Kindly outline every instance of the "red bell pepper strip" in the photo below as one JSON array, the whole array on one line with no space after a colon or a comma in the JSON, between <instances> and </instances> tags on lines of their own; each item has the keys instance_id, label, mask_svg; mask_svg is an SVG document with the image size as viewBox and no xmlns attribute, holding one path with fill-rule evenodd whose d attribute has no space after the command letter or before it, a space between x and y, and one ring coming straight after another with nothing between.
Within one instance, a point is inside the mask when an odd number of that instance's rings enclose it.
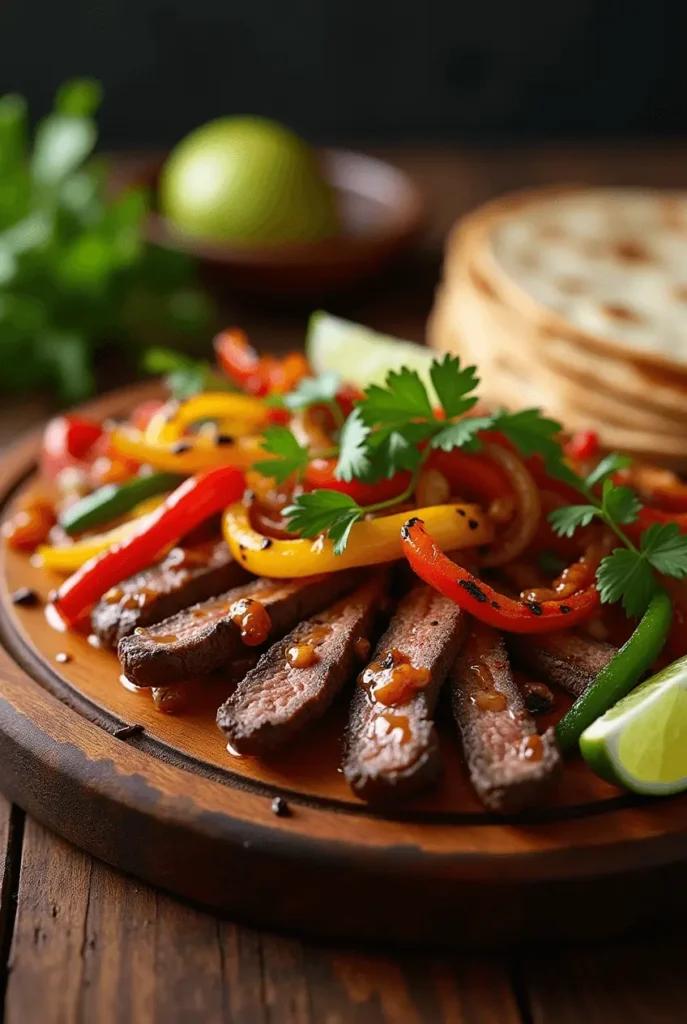
<instances>
[{"instance_id":1,"label":"red bell pepper strip","mask_svg":"<svg viewBox=\"0 0 687 1024\"><path fill-rule=\"evenodd\" d=\"M402 494L410 484L411 474L405 471L397 473L390 479L384 479L372 484L367 484L358 480L346 481L337 479L334 474L337 463L337 459L319 457L311 460L306 469L303 478L305 485L312 489L325 489L334 490L349 496L363 506L371 505L391 499Z\"/></svg>"},{"instance_id":2,"label":"red bell pepper strip","mask_svg":"<svg viewBox=\"0 0 687 1024\"><path fill-rule=\"evenodd\" d=\"M43 437L41 464L43 474L49 479L55 479L62 470L68 467L84 467L94 456L90 453L94 446L104 434L103 428L99 423L77 416L57 416L47 424Z\"/></svg>"},{"instance_id":3,"label":"red bell pepper strip","mask_svg":"<svg viewBox=\"0 0 687 1024\"><path fill-rule=\"evenodd\" d=\"M456 494L475 494L488 500L495 500L513 493L507 476L496 463L484 455L467 453L457 449L447 452L437 450L433 451L427 460L427 467L438 470L450 483Z\"/></svg>"},{"instance_id":4,"label":"red bell pepper strip","mask_svg":"<svg viewBox=\"0 0 687 1024\"><path fill-rule=\"evenodd\" d=\"M224 465L198 474L184 481L166 500L160 507L142 520L141 530L134 535L91 559L64 582L58 591L54 604L57 611L68 624L73 624L111 587L152 564L166 548L227 506L239 500L245 488L245 476L237 467Z\"/></svg>"},{"instance_id":5,"label":"red bell pepper strip","mask_svg":"<svg viewBox=\"0 0 687 1024\"><path fill-rule=\"evenodd\" d=\"M600 446L598 434L594 431L590 430L579 430L573 434L563 446L563 449L566 455L575 462L585 461L592 458L598 454Z\"/></svg>"},{"instance_id":6,"label":"red bell pepper strip","mask_svg":"<svg viewBox=\"0 0 687 1024\"><path fill-rule=\"evenodd\" d=\"M599 595L594 585L561 601L546 600L542 602L515 600L499 593L462 567L457 565L442 552L425 529L423 522L417 518L410 518L401 530L401 544L403 552L414 572L422 579L483 623L508 632L528 634L545 633L572 627L590 618L599 606Z\"/></svg>"},{"instance_id":7,"label":"red bell pepper strip","mask_svg":"<svg viewBox=\"0 0 687 1024\"><path fill-rule=\"evenodd\" d=\"M215 338L214 345L218 360L226 375L247 393L260 397L273 393L286 393L294 389L300 380L311 373L306 357L301 352L292 352L281 358L269 355L260 356L250 344L244 332L236 327L222 332Z\"/></svg>"}]
</instances>

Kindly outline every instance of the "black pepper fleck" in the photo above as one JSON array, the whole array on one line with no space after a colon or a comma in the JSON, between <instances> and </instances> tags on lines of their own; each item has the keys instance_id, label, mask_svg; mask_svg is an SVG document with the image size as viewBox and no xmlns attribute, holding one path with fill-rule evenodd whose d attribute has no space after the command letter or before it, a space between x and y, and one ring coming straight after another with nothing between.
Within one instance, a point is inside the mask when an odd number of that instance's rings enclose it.
<instances>
[{"instance_id":1,"label":"black pepper fleck","mask_svg":"<svg viewBox=\"0 0 687 1024\"><path fill-rule=\"evenodd\" d=\"M473 519L469 519L468 524L469 528L472 530L478 529L479 525L478 521Z\"/></svg>"},{"instance_id":2,"label":"black pepper fleck","mask_svg":"<svg viewBox=\"0 0 687 1024\"><path fill-rule=\"evenodd\" d=\"M500 605L498 601L492 599L491 603L491 607L498 609L500 608Z\"/></svg>"},{"instance_id":3,"label":"black pepper fleck","mask_svg":"<svg viewBox=\"0 0 687 1024\"><path fill-rule=\"evenodd\" d=\"M38 603L38 597L37 592L27 587L19 587L11 596L12 604L29 607L34 606Z\"/></svg>"},{"instance_id":4,"label":"black pepper fleck","mask_svg":"<svg viewBox=\"0 0 687 1024\"><path fill-rule=\"evenodd\" d=\"M133 724L119 728L113 734L116 739L124 740L144 732L144 726L141 724Z\"/></svg>"},{"instance_id":5,"label":"black pepper fleck","mask_svg":"<svg viewBox=\"0 0 687 1024\"><path fill-rule=\"evenodd\" d=\"M230 435L220 433L216 435L215 444L219 446L229 445L234 443L234 438Z\"/></svg>"},{"instance_id":6,"label":"black pepper fleck","mask_svg":"<svg viewBox=\"0 0 687 1024\"><path fill-rule=\"evenodd\" d=\"M438 620L432 620L430 624L434 627L438 626L439 623Z\"/></svg>"},{"instance_id":7,"label":"black pepper fleck","mask_svg":"<svg viewBox=\"0 0 687 1024\"><path fill-rule=\"evenodd\" d=\"M564 615L572 611L571 607L567 605L560 605L560 610Z\"/></svg>"},{"instance_id":8,"label":"black pepper fleck","mask_svg":"<svg viewBox=\"0 0 687 1024\"><path fill-rule=\"evenodd\" d=\"M458 582L461 587L468 592L469 595L479 602L487 602L488 598L479 586L474 580L470 580L461 579Z\"/></svg>"},{"instance_id":9,"label":"black pepper fleck","mask_svg":"<svg viewBox=\"0 0 687 1024\"><path fill-rule=\"evenodd\" d=\"M276 797L272 800L271 807L272 813L279 817L283 817L290 816L291 812L289 805L286 800L281 797Z\"/></svg>"},{"instance_id":10,"label":"black pepper fleck","mask_svg":"<svg viewBox=\"0 0 687 1024\"><path fill-rule=\"evenodd\" d=\"M534 602L529 601L524 604L534 615L539 616L543 614L543 610L541 604Z\"/></svg>"},{"instance_id":11,"label":"black pepper fleck","mask_svg":"<svg viewBox=\"0 0 687 1024\"><path fill-rule=\"evenodd\" d=\"M529 692L525 698L525 706L533 715L546 714L552 710L553 704L553 697L548 698L542 694L534 692Z\"/></svg>"},{"instance_id":12,"label":"black pepper fleck","mask_svg":"<svg viewBox=\"0 0 687 1024\"><path fill-rule=\"evenodd\" d=\"M272 539L268 537L264 537L261 542L260 546L260 550L265 550L271 547L273 543Z\"/></svg>"},{"instance_id":13,"label":"black pepper fleck","mask_svg":"<svg viewBox=\"0 0 687 1024\"><path fill-rule=\"evenodd\" d=\"M417 517L412 517L405 522L401 529L401 535L402 539L407 540L409 536L409 532L410 528L418 523L423 522Z\"/></svg>"},{"instance_id":14,"label":"black pepper fleck","mask_svg":"<svg viewBox=\"0 0 687 1024\"><path fill-rule=\"evenodd\" d=\"M466 512L465 510L461 508L457 508L456 511L459 516L464 517L468 514Z\"/></svg>"}]
</instances>

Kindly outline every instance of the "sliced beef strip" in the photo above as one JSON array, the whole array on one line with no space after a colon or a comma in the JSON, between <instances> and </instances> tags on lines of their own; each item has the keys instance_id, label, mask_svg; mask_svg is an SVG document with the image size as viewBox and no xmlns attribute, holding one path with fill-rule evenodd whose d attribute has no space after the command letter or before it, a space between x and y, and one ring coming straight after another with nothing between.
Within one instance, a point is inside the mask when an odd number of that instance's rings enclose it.
<instances>
[{"instance_id":1,"label":"sliced beef strip","mask_svg":"<svg viewBox=\"0 0 687 1024\"><path fill-rule=\"evenodd\" d=\"M425 584L416 584L400 603L387 630L377 645L371 665L360 675L352 701L347 732L343 768L346 779L356 794L371 802L383 802L405 797L435 780L442 768L438 740L432 717L440 689L457 654L463 638L465 615L456 605ZM384 676L373 666L388 666L388 675L403 661L396 656L399 652L408 659L412 670L426 670L427 680L425 685L402 703L387 705L374 697L382 689L373 681L384 682Z\"/></svg>"},{"instance_id":2,"label":"sliced beef strip","mask_svg":"<svg viewBox=\"0 0 687 1024\"><path fill-rule=\"evenodd\" d=\"M516 813L540 800L555 782L562 769L562 761L551 730L539 737L534 719L526 709L523 698L513 679L503 637L496 631L472 619L468 637L451 670L451 700L454 716L461 733L464 753L472 783L479 797L488 809L502 813Z\"/></svg>"},{"instance_id":3,"label":"sliced beef strip","mask_svg":"<svg viewBox=\"0 0 687 1024\"><path fill-rule=\"evenodd\" d=\"M113 588L94 608L91 618L92 629L104 647L115 648L122 638L133 633L136 628L153 625L190 605L212 597L247 581L250 577L244 568L233 559L225 542L219 541L190 548L176 547L159 563L129 578Z\"/></svg>"},{"instance_id":4,"label":"sliced beef strip","mask_svg":"<svg viewBox=\"0 0 687 1024\"><path fill-rule=\"evenodd\" d=\"M200 675L205 675L241 657L246 648L237 625L232 621L232 605L240 601L253 601L266 610L271 620L269 638L273 640L281 636L302 619L311 615L354 587L360 578L353 569L326 575L289 580L257 579L206 601L198 603L148 628L138 630L119 642L118 653L124 675L136 685L153 687L166 686Z\"/></svg>"},{"instance_id":5,"label":"sliced beef strip","mask_svg":"<svg viewBox=\"0 0 687 1024\"><path fill-rule=\"evenodd\" d=\"M258 664L238 685L235 691L219 709L216 719L220 730L227 735L233 748L243 754L260 755L286 742L313 720L323 716L344 683L366 662L370 647L369 640L387 593L389 575L380 572L377 577L328 609L301 623L284 638L273 645L261 658ZM304 661L312 663L299 667L292 666L287 659L288 651L298 652Z\"/></svg>"},{"instance_id":6,"label":"sliced beef strip","mask_svg":"<svg viewBox=\"0 0 687 1024\"><path fill-rule=\"evenodd\" d=\"M579 633L564 631L533 637L511 634L506 639L507 646L516 667L532 672L547 682L555 684L576 697L580 696L617 652L617 648L612 645Z\"/></svg>"}]
</instances>

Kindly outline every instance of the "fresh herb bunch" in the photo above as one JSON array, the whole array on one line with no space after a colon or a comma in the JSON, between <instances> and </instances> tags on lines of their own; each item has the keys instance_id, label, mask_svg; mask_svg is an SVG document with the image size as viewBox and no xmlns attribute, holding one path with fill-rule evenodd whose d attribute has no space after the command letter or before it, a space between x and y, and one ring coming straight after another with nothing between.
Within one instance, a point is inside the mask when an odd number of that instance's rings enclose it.
<instances>
[{"instance_id":1,"label":"fresh herb bunch","mask_svg":"<svg viewBox=\"0 0 687 1024\"><path fill-rule=\"evenodd\" d=\"M53 112L39 123L29 146L26 102L18 95L0 97L0 327L1 391L16 392L52 386L64 402L81 399L94 389L93 356L99 344L109 341L128 346L151 335L195 333L208 325L212 311L206 297L195 288L192 262L185 257L146 244L142 227L150 205L147 192L138 188L112 198L106 191L107 167L103 161L92 157L97 138L95 115L101 101L101 86L92 80L75 80L59 88Z\"/></svg>"},{"instance_id":2,"label":"fresh herb bunch","mask_svg":"<svg viewBox=\"0 0 687 1024\"><path fill-rule=\"evenodd\" d=\"M481 445L480 432L494 430L506 437L525 458L539 454L550 475L570 485L584 497L586 503L555 510L549 517L555 532L570 538L577 528L599 518L615 533L622 545L602 560L596 575L601 600L606 603L621 601L628 616L641 616L658 584L654 571L680 579L687 574L687 537L680 534L676 524L654 524L643 532L636 546L622 528L636 521L643 505L631 488L613 483L612 476L630 464L629 459L616 453L609 455L583 480L567 463L560 444L561 425L532 408L513 413L500 409L489 415L469 415L477 403L475 392L480 382L474 366L462 367L458 358L448 355L430 365L430 378L442 411L435 411L427 389L418 373L405 367L387 375L385 386L371 385L341 427L330 451L318 453L337 460L335 476L344 481L376 482L406 470L411 475L406 490L394 498L364 507L349 496L327 488L299 495L283 512L291 530L309 538L324 534L333 541L336 554L345 551L352 526L368 513L404 502L414 493L421 470L433 449L478 451ZM274 426L267 429L263 446L269 457L255 464L257 470L281 483L302 477L312 456L288 428ZM339 410L334 398L341 381L332 373L302 382L298 390L282 400L292 410L323 404Z\"/></svg>"},{"instance_id":3,"label":"fresh herb bunch","mask_svg":"<svg viewBox=\"0 0 687 1024\"><path fill-rule=\"evenodd\" d=\"M587 526L597 517L615 533L622 544L602 560L597 571L597 584L602 603L620 602L629 617L638 617L642 615L658 586L655 571L681 580L687 573L687 537L681 534L677 523L653 524L641 533L637 546L622 528L638 521L643 505L633 489L613 482L612 476L630 465L631 459L613 452L604 458L586 478L574 477L574 486L588 502L555 510L548 515L553 528L560 536L571 537L579 527Z\"/></svg>"}]
</instances>

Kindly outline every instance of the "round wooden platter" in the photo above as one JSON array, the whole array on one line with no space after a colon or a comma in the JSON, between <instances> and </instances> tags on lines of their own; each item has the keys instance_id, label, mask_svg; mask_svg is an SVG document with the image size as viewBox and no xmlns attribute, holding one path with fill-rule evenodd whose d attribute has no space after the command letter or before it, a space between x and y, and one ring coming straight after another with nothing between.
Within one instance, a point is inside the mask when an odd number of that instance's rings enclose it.
<instances>
[{"instance_id":1,"label":"round wooden platter","mask_svg":"<svg viewBox=\"0 0 687 1024\"><path fill-rule=\"evenodd\" d=\"M480 945L528 937L598 935L687 907L681 860L687 856L687 797L643 803L596 779L580 762L570 763L554 800L525 818L510 822L485 812L470 789L450 722L441 725L446 771L436 792L383 814L353 797L338 769L346 699L287 752L268 762L231 756L215 724L215 710L227 692L220 684L205 685L194 711L175 718L158 713L146 692L131 692L121 685L115 655L91 646L85 636L56 631L46 620L43 604L59 578L32 566L28 557L3 549L0 578L0 782L5 793L37 819L96 856L179 895L262 925L351 939ZM35 460L41 438L37 433L4 457L0 469L1 516L5 516L24 489L35 487ZM121 413L150 391L149 386L107 396L85 408L97 418ZM38 607L14 607L9 596L20 586L34 587L42 599ZM270 809L275 796L286 798L291 814L279 818ZM55 660L61 651L71 657L64 665Z\"/></svg>"}]
</instances>

